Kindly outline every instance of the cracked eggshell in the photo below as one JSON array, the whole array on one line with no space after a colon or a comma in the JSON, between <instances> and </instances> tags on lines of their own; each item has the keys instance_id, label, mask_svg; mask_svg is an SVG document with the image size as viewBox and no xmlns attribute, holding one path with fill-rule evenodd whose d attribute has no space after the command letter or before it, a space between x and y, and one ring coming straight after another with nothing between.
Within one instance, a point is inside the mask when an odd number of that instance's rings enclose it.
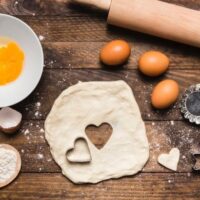
<instances>
[{"instance_id":1,"label":"cracked eggshell","mask_svg":"<svg viewBox=\"0 0 200 200\"><path fill-rule=\"evenodd\" d=\"M9 107L5 107L0 110L0 130L5 133L11 134L16 132L20 127L22 119L22 114L15 110Z\"/></svg>"}]
</instances>

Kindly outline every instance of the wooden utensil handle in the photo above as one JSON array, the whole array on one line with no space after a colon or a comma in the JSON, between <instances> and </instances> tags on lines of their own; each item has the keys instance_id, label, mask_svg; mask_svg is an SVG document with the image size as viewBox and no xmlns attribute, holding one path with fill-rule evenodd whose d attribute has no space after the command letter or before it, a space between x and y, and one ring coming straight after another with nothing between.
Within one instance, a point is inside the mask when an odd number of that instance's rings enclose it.
<instances>
[{"instance_id":1,"label":"wooden utensil handle","mask_svg":"<svg viewBox=\"0 0 200 200\"><path fill-rule=\"evenodd\" d=\"M108 23L114 25L130 29L164 38L183 43L195 46L200 47L200 11L194 10L171 4L163 2L156 0L112 0L109 13L108 19Z\"/></svg>"}]
</instances>

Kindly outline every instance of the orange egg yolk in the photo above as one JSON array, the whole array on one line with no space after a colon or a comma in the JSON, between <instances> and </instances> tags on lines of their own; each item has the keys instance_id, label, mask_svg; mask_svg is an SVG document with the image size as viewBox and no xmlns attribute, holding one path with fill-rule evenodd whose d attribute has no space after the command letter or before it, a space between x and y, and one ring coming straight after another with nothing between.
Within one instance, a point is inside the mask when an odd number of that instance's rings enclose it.
<instances>
[{"instance_id":1,"label":"orange egg yolk","mask_svg":"<svg viewBox=\"0 0 200 200\"><path fill-rule=\"evenodd\" d=\"M11 82L16 80L18 78L22 71L24 60L24 54L23 52L18 45L14 42L10 42L5 46L0 47L0 85L4 85Z\"/></svg>"}]
</instances>

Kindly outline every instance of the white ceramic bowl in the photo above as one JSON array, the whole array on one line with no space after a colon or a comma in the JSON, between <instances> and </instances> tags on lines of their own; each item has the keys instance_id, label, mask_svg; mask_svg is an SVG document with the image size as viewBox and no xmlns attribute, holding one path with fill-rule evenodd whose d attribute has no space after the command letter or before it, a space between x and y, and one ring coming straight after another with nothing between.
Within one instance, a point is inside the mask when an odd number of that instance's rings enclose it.
<instances>
[{"instance_id":1,"label":"white ceramic bowl","mask_svg":"<svg viewBox=\"0 0 200 200\"><path fill-rule=\"evenodd\" d=\"M26 24L22 21L17 18L10 16L11 15L0 14L0 37L5 37L10 39L18 43L21 48L24 52L25 58L23 70L21 74L16 81L10 83L6 85L0 86L0 108L13 105L20 102L28 96L35 88L39 82L43 71L44 63L44 57L42 47L40 42L37 36L31 28Z\"/></svg>"}]
</instances>

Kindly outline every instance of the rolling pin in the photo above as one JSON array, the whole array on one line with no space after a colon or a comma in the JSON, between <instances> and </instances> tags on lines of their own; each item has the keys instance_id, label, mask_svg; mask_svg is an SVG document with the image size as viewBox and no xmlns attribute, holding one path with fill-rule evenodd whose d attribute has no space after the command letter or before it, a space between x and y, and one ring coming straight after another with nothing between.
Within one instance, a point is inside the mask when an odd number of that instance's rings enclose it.
<instances>
[{"instance_id":1,"label":"rolling pin","mask_svg":"<svg viewBox=\"0 0 200 200\"><path fill-rule=\"evenodd\" d=\"M157 0L70 0L77 3L85 4L89 6L98 8L108 12L107 23L113 25L145 33L159 37L194 46L200 47L200 11L198 11L176 5L164 2Z\"/></svg>"}]
</instances>

